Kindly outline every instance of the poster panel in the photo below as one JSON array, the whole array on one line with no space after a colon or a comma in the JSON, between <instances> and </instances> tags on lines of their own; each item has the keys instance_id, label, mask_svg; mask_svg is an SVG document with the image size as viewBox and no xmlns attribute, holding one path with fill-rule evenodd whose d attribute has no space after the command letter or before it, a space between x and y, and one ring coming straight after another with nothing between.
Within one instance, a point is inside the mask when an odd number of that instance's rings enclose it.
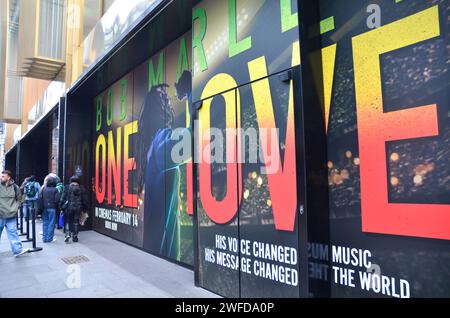
<instances>
[{"instance_id":1,"label":"poster panel","mask_svg":"<svg viewBox=\"0 0 450 318\"><path fill-rule=\"evenodd\" d=\"M354 1L344 3L321 0L321 19L333 19L335 25L322 35L322 53L324 88L324 106L326 113L328 139L331 241L329 254L320 253L325 247L319 244L311 244L311 251L320 263L329 260L331 268L332 297L448 297L450 293L450 269L445 264L450 263L450 147L448 57L449 1L379 1L372 4Z\"/></svg>"},{"instance_id":2,"label":"poster panel","mask_svg":"<svg viewBox=\"0 0 450 318\"><path fill-rule=\"evenodd\" d=\"M101 108L102 117L98 115L97 134L95 182L102 186L105 181L106 187L97 187L100 191L97 195L98 213L96 229L118 239L139 247L156 255L189 265L193 265L192 213L188 206L187 162L173 162L171 152L177 141L172 135L177 129L189 130L189 102L191 98L190 45L190 31L153 56L96 98L104 101ZM115 145L116 154L110 148L110 130L123 137L122 143ZM120 184L123 198L120 204L113 202ZM112 93L115 97L113 110L108 110L108 99ZM104 151L102 145L103 137L106 145ZM116 174L121 181L114 182ZM104 199L101 191L107 191ZM110 181L115 183L110 187Z\"/></svg>"},{"instance_id":3,"label":"poster panel","mask_svg":"<svg viewBox=\"0 0 450 318\"><path fill-rule=\"evenodd\" d=\"M298 246L295 138L293 92L292 81L283 82L280 73L300 64L297 1L204 0L193 9L193 101L202 103L198 116L200 129L195 143L199 148L197 214L198 212L199 268L200 285L222 295L233 297L299 297L297 250ZM267 154L278 155L279 169L267 172L264 168L271 158L264 158L262 144ZM246 129L254 131L253 145L247 144L243 147ZM248 162L241 157L251 155L257 155L255 162ZM205 158L205 151L214 155L215 160L208 162ZM235 142L237 147L234 155L226 156L233 148ZM260 129L266 129L269 135L260 136ZM273 145L276 150L268 150L267 145ZM216 163L223 155L225 160ZM273 139L269 132L274 132Z\"/></svg>"}]
</instances>

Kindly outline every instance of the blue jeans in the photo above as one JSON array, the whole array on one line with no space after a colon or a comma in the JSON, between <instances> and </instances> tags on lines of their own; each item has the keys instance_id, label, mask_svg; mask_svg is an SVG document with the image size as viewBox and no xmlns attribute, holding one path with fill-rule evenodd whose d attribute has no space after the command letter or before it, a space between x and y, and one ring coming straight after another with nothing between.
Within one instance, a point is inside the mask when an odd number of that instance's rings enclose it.
<instances>
[{"instance_id":1,"label":"blue jeans","mask_svg":"<svg viewBox=\"0 0 450 318\"><path fill-rule=\"evenodd\" d=\"M53 241L55 225L55 221L56 209L44 209L42 216L43 224L43 242L45 243L49 243Z\"/></svg>"},{"instance_id":2,"label":"blue jeans","mask_svg":"<svg viewBox=\"0 0 450 318\"><path fill-rule=\"evenodd\" d=\"M27 202L24 202L22 205L22 214L25 219L26 221L28 217L28 211L29 207Z\"/></svg>"},{"instance_id":3,"label":"blue jeans","mask_svg":"<svg viewBox=\"0 0 450 318\"><path fill-rule=\"evenodd\" d=\"M27 220L33 215L31 215L31 211L34 207L34 216L36 216L38 205L38 201L36 200L26 200L24 204L24 215Z\"/></svg>"},{"instance_id":4,"label":"blue jeans","mask_svg":"<svg viewBox=\"0 0 450 318\"><path fill-rule=\"evenodd\" d=\"M12 251L15 255L19 254L22 250L22 243L19 237L17 230L16 218L14 217L12 218L0 218L0 237L1 239L2 232L4 227L6 227L7 235L11 245L11 249Z\"/></svg>"}]
</instances>

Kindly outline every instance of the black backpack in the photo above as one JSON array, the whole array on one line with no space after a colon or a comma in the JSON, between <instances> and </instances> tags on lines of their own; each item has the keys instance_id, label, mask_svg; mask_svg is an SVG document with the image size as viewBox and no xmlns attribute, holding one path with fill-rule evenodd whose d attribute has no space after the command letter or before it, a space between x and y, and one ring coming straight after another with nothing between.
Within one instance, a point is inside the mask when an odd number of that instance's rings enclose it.
<instances>
[{"instance_id":1,"label":"black backpack","mask_svg":"<svg viewBox=\"0 0 450 318\"><path fill-rule=\"evenodd\" d=\"M27 198L34 198L36 194L36 190L35 183L34 181L30 181L25 185L24 192Z\"/></svg>"},{"instance_id":2,"label":"black backpack","mask_svg":"<svg viewBox=\"0 0 450 318\"><path fill-rule=\"evenodd\" d=\"M68 195L68 208L71 210L80 210L82 207L82 191L80 186L78 185L71 185L69 186Z\"/></svg>"}]
</instances>

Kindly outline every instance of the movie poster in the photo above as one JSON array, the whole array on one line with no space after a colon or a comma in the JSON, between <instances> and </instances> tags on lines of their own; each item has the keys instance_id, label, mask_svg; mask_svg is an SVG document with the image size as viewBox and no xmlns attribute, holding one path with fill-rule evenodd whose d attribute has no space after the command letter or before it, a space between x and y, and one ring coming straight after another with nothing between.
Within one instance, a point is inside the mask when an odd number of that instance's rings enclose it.
<instances>
[{"instance_id":1,"label":"movie poster","mask_svg":"<svg viewBox=\"0 0 450 318\"><path fill-rule=\"evenodd\" d=\"M449 297L450 271L450 111L448 101L448 46L449 6L446 0L320 1L321 22L314 29L302 31L310 38L321 37L322 49L300 63L298 0L203 0L192 10L193 30L162 49L93 100L94 124L93 179L94 229L162 257L189 265L194 263L193 249L199 249L199 286L228 297L299 297L306 284L299 255L306 252L310 261L307 265L310 281L322 281L333 297ZM297 70L321 56L322 66L314 78L302 78L314 82L321 99L328 142L329 242L301 241L299 214L303 203L296 193L308 185L296 183L303 167L299 165L297 133L303 128L297 117L303 106L295 97L302 93L286 71ZM85 146L79 137L67 150L67 161L75 163L86 157ZM198 246L193 246L193 208L197 210ZM180 147L195 134L194 153L190 153L191 145Z\"/></svg>"},{"instance_id":2,"label":"movie poster","mask_svg":"<svg viewBox=\"0 0 450 318\"><path fill-rule=\"evenodd\" d=\"M189 265L193 265L193 254L192 213L188 211L187 196L187 162L174 162L171 157L171 149L176 143L172 135L177 128L189 130L189 101L191 97L191 54L189 49L191 44L191 37L189 32L160 51L97 97L95 102L96 116L96 136L95 203L95 226L96 230L162 257Z\"/></svg>"},{"instance_id":3,"label":"movie poster","mask_svg":"<svg viewBox=\"0 0 450 318\"><path fill-rule=\"evenodd\" d=\"M322 20L335 21L322 35L323 76L325 92L324 105L327 117L331 241L328 249L311 241L310 252L314 260L310 265L310 276L320 276L320 267L329 262L333 297L386 297L397 298L420 297L450 297L450 241L450 133L448 64L449 10L448 1L334 1L320 0Z\"/></svg>"},{"instance_id":4,"label":"movie poster","mask_svg":"<svg viewBox=\"0 0 450 318\"><path fill-rule=\"evenodd\" d=\"M332 297L448 297L450 273L447 265L450 261L450 166L448 52L448 1L349 1L345 2L322 0L320 4L321 20L316 30L302 30L311 38L320 36L324 48L309 58L322 57L321 75L308 79L316 82L324 111L328 144L328 162L330 218L330 244L308 241L308 274L310 279L328 282ZM292 149L291 129L300 129L291 125L290 87L271 75L300 63L295 47L298 28L295 1L210 1L204 0L193 11L194 101L202 101L198 116L201 141L197 144L207 162L198 164L199 199L197 203L199 222L200 285L227 297L295 297L302 285L296 262L300 251L295 208L290 208L298 203L295 188L303 185L296 184L287 176L301 172L294 169L297 158L290 156ZM235 127L271 127L271 119L277 129L283 168L279 174L261 174L258 164L239 163L240 157L260 152L265 137L258 131L259 145L248 153L241 148L242 136L228 136L226 130ZM218 155L228 158L226 163L217 163L217 149L226 149Z\"/></svg>"},{"instance_id":5,"label":"movie poster","mask_svg":"<svg viewBox=\"0 0 450 318\"><path fill-rule=\"evenodd\" d=\"M128 243L138 246L142 239L143 224L139 220L136 213L137 203L137 195L133 191L130 181L130 175L133 169L134 161L133 150L133 136L137 133L136 124L132 121L133 101L133 91L134 81L132 72L122 78L95 98L94 104L95 114L94 118L95 140L95 150L94 154L95 162L93 191L95 204L94 211L94 229Z\"/></svg>"},{"instance_id":6,"label":"movie poster","mask_svg":"<svg viewBox=\"0 0 450 318\"><path fill-rule=\"evenodd\" d=\"M299 282L297 198L294 113L294 94L292 80L283 72L300 64L300 57L297 7L294 1L264 1L226 0L216 1L204 0L193 9L193 51L194 61L193 92L194 102L201 105L196 117L198 121L198 131L196 148L198 179L198 196L197 200L200 286L228 297L299 297L299 285L305 282Z\"/></svg>"}]
</instances>

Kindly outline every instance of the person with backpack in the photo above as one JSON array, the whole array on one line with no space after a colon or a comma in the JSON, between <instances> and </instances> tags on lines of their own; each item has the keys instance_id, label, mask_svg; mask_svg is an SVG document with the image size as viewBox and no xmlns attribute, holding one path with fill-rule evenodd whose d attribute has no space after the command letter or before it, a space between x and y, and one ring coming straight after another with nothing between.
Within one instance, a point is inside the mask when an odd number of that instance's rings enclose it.
<instances>
[{"instance_id":1,"label":"person with backpack","mask_svg":"<svg viewBox=\"0 0 450 318\"><path fill-rule=\"evenodd\" d=\"M6 227L8 238L10 242L12 252L16 257L28 252L30 249L24 249L20 238L17 231L17 227L16 218L20 204L21 196L19 187L17 186L12 178L12 174L10 171L6 170L2 172L0 179L0 238L5 227Z\"/></svg>"},{"instance_id":2,"label":"person with backpack","mask_svg":"<svg viewBox=\"0 0 450 318\"><path fill-rule=\"evenodd\" d=\"M30 176L28 181L25 185L24 187L25 203L25 209L27 210L26 215L26 219L28 222L30 215L30 211L36 212L38 208L38 201L40 189L40 184L36 181L36 177L34 175Z\"/></svg>"},{"instance_id":3,"label":"person with backpack","mask_svg":"<svg viewBox=\"0 0 450 318\"><path fill-rule=\"evenodd\" d=\"M64 241L68 243L71 237L73 242L78 242L78 232L79 228L80 216L82 210L87 211L88 205L87 194L85 190L80 184L80 178L77 176L72 176L70 179L70 184L65 186L60 202L60 207L65 210L64 214L65 228L66 233Z\"/></svg>"},{"instance_id":4,"label":"person with backpack","mask_svg":"<svg viewBox=\"0 0 450 318\"><path fill-rule=\"evenodd\" d=\"M60 200L60 196L59 192L56 188L56 180L53 178L48 178L45 186L40 194L39 201L39 209L42 213L43 227L43 243L50 243L54 241L55 220L56 216L56 212L58 208Z\"/></svg>"}]
</instances>

